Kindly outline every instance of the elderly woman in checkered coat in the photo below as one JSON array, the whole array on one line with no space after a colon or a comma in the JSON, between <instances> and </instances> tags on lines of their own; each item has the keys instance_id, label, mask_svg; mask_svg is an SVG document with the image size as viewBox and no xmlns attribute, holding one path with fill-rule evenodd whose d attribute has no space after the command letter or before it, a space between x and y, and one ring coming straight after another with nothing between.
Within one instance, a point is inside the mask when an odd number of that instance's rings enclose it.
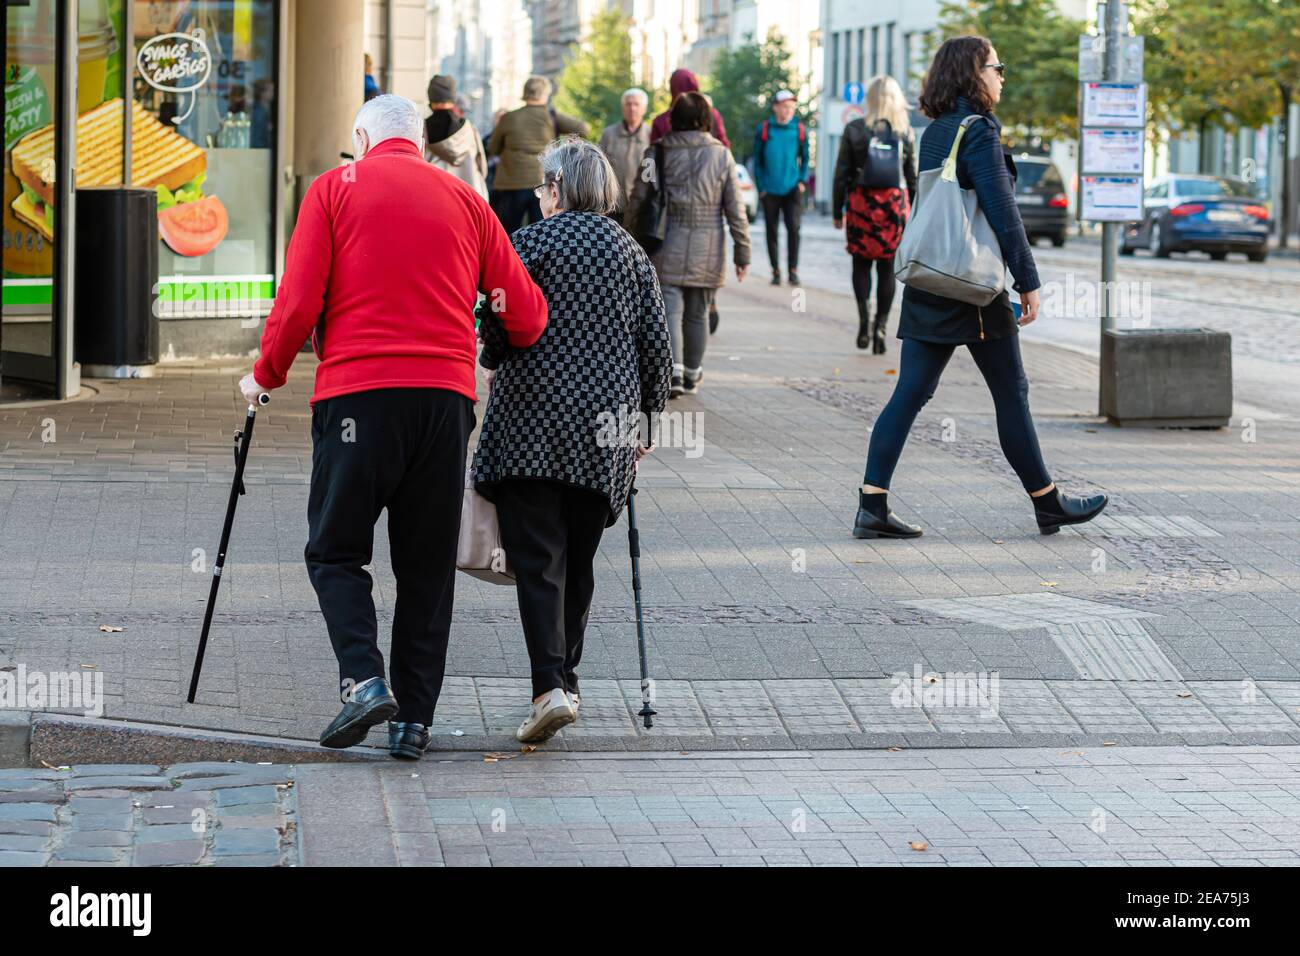
<instances>
[{"instance_id":1,"label":"elderly woman in checkered coat","mask_svg":"<svg viewBox=\"0 0 1300 956\"><path fill-rule=\"evenodd\" d=\"M570 139L553 142L541 155L543 182L535 189L544 218L513 233L513 246L548 301L548 326L536 344L526 349L511 348L492 308L492 290L480 311L483 349L479 360L491 388L472 468L476 489L496 504L502 544L514 571L521 618L532 669L532 707L516 735L523 742L542 742L576 718L580 704L577 672L594 586L593 563L604 528L614 524L626 504L638 459L653 448L653 428L668 398L672 361L662 296L654 268L636 240L609 216L621 198L617 177L602 151L584 140Z\"/></svg>"}]
</instances>

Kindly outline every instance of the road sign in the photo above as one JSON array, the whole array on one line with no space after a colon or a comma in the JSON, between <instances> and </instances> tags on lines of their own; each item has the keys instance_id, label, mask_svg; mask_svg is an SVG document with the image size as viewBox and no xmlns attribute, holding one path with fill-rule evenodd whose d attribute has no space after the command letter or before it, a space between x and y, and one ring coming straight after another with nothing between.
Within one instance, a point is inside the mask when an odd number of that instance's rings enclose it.
<instances>
[{"instance_id":1,"label":"road sign","mask_svg":"<svg viewBox=\"0 0 1300 956\"><path fill-rule=\"evenodd\" d=\"M865 111L861 106L849 105L844 108L841 115L842 123L846 125L853 120L865 117Z\"/></svg>"},{"instance_id":2,"label":"road sign","mask_svg":"<svg viewBox=\"0 0 1300 956\"><path fill-rule=\"evenodd\" d=\"M1080 82L1096 82L1105 80L1104 64L1106 39L1103 35L1083 34L1078 37L1078 69ZM1117 81L1127 83L1141 83L1144 78L1144 36L1122 36L1118 44L1120 53L1120 74Z\"/></svg>"},{"instance_id":3,"label":"road sign","mask_svg":"<svg viewBox=\"0 0 1300 956\"><path fill-rule=\"evenodd\" d=\"M856 82L849 82L844 85L843 90L843 100L847 103L853 105L861 104L864 100L865 92L863 84Z\"/></svg>"},{"instance_id":4,"label":"road sign","mask_svg":"<svg viewBox=\"0 0 1300 956\"><path fill-rule=\"evenodd\" d=\"M1141 175L1144 167L1144 131L1132 129L1107 129L1083 128L1081 137L1082 143L1080 171L1084 173Z\"/></svg>"},{"instance_id":5,"label":"road sign","mask_svg":"<svg viewBox=\"0 0 1300 956\"><path fill-rule=\"evenodd\" d=\"M1082 195L1081 218L1085 220L1107 222L1132 222L1142 219L1143 213L1142 176L1086 176L1081 177Z\"/></svg>"},{"instance_id":6,"label":"road sign","mask_svg":"<svg viewBox=\"0 0 1300 956\"><path fill-rule=\"evenodd\" d=\"M1099 127L1146 128L1146 84L1089 82L1083 84L1083 110L1082 125L1086 127Z\"/></svg>"}]
</instances>

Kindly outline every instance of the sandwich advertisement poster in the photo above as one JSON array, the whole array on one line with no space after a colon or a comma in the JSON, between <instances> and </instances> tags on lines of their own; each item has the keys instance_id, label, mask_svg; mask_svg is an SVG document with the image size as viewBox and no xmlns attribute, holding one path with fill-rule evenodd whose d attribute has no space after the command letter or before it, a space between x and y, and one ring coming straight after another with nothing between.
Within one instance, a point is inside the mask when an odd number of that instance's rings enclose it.
<instances>
[{"instance_id":1,"label":"sandwich advertisement poster","mask_svg":"<svg viewBox=\"0 0 1300 956\"><path fill-rule=\"evenodd\" d=\"M78 22L77 187L123 184L124 133L123 70L130 82L131 185L157 191L159 251L164 300L170 285L205 292L232 280L252 289L251 298L270 298L274 250L271 176L275 85L275 5L269 0L80 0ZM26 7L10 8L5 98L4 276L6 304L48 304L54 230L59 222L54 179L54 5L52 0L34 0ZM124 3L133 3L134 37L124 37Z\"/></svg>"}]
</instances>

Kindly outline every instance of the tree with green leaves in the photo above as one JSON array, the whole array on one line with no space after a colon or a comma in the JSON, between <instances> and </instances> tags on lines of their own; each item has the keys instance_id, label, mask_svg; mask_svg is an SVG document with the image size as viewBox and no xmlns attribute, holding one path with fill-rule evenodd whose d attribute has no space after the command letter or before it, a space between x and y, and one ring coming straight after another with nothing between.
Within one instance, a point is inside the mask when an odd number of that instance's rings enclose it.
<instances>
[{"instance_id":1,"label":"tree with green leaves","mask_svg":"<svg viewBox=\"0 0 1300 956\"><path fill-rule=\"evenodd\" d=\"M1007 66L1001 100L996 110L1011 142L1039 137L1045 139L1077 137L1078 85L1077 36L1086 30L1085 22L1064 16L1053 0L947 0L941 6L937 43L960 35L979 35L989 39Z\"/></svg>"},{"instance_id":2,"label":"tree with green leaves","mask_svg":"<svg viewBox=\"0 0 1300 956\"><path fill-rule=\"evenodd\" d=\"M558 80L555 104L557 110L580 118L590 125L592 139L598 138L604 127L621 119L621 96L633 83L630 23L617 9L608 9L596 14L591 21L588 33L570 55Z\"/></svg>"},{"instance_id":3,"label":"tree with green leaves","mask_svg":"<svg viewBox=\"0 0 1300 956\"><path fill-rule=\"evenodd\" d=\"M753 149L754 131L768 115L772 98L779 89L799 90L804 86L791 67L792 56L785 38L774 28L761 43L754 42L751 34L748 43L718 52L711 73L704 83L705 90L726 122L735 158L742 163L749 159ZM807 114L808 104L801 102L798 113Z\"/></svg>"}]
</instances>

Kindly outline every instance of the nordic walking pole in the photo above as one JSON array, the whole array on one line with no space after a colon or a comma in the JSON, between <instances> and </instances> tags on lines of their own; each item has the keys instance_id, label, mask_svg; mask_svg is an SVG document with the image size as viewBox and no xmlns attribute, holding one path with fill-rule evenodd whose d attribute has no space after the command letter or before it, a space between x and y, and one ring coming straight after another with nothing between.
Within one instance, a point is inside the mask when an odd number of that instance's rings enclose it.
<instances>
[{"instance_id":1,"label":"nordic walking pole","mask_svg":"<svg viewBox=\"0 0 1300 956\"><path fill-rule=\"evenodd\" d=\"M653 695L653 683L649 677L641 595L641 584L639 564L640 553L639 536L636 520L634 500L637 491L634 482L629 491L628 502L628 532L639 651L642 701L644 705L637 715L643 718L645 728L649 729L653 726L652 717L657 713L651 706Z\"/></svg>"},{"instance_id":2,"label":"nordic walking pole","mask_svg":"<svg viewBox=\"0 0 1300 956\"><path fill-rule=\"evenodd\" d=\"M239 496L245 493L242 479L249 450L258 405L268 405L270 395L264 392L258 395L257 404L249 404L243 430L235 432L235 471L216 560L199 643L188 694L188 703L194 703L219 587Z\"/></svg>"}]
</instances>

